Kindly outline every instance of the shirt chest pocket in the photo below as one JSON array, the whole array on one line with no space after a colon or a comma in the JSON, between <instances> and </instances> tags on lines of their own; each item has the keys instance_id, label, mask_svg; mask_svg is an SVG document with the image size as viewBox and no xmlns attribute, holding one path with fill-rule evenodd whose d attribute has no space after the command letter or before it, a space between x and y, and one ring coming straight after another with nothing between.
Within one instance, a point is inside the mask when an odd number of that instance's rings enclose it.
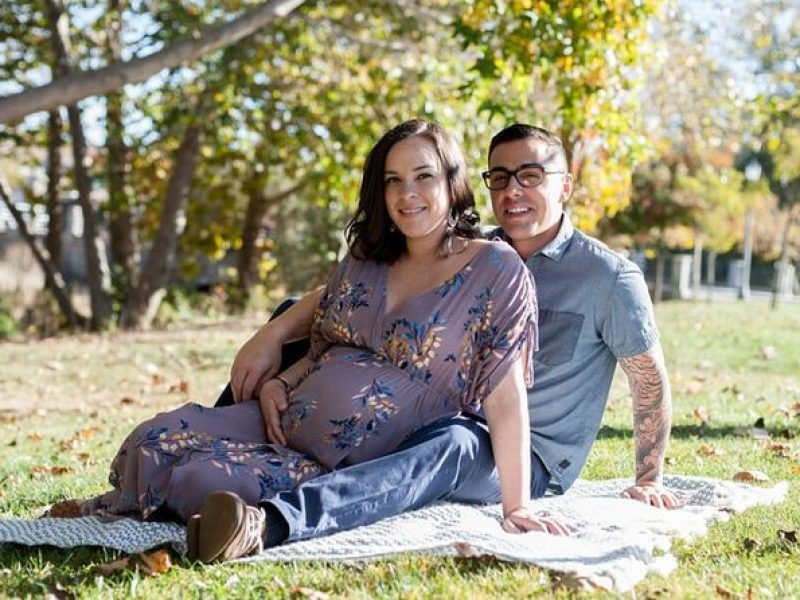
<instances>
[{"instance_id":1,"label":"shirt chest pocket","mask_svg":"<svg viewBox=\"0 0 800 600\"><path fill-rule=\"evenodd\" d=\"M557 366L572 360L580 336L584 315L568 312L562 312L540 309L539 316L539 349L535 356L535 360L549 366Z\"/></svg>"}]
</instances>

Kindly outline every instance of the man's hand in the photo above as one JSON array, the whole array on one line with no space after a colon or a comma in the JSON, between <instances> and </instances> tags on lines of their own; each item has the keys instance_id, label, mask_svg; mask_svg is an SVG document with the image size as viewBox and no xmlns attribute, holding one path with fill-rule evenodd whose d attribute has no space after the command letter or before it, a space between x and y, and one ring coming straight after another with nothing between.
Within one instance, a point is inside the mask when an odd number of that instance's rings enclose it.
<instances>
[{"instance_id":1,"label":"man's hand","mask_svg":"<svg viewBox=\"0 0 800 600\"><path fill-rule=\"evenodd\" d=\"M562 535L566 536L570 535L569 529L564 525L555 520L535 517L529 507L523 506L510 512L504 519L502 525L503 530L509 533L522 533L530 531L540 531L555 535Z\"/></svg>"},{"instance_id":2,"label":"man's hand","mask_svg":"<svg viewBox=\"0 0 800 600\"><path fill-rule=\"evenodd\" d=\"M671 492L665 489L661 485L654 483L650 484L637 484L630 487L621 493L622 497L636 500L655 507L671 509L682 507L682 502Z\"/></svg>"},{"instance_id":3,"label":"man's hand","mask_svg":"<svg viewBox=\"0 0 800 600\"><path fill-rule=\"evenodd\" d=\"M267 328L262 328L257 331L242 347L237 354L231 368L230 382L234 397L237 403L249 400L257 391L257 384L273 376L280 367L282 344L271 341Z\"/></svg>"},{"instance_id":4,"label":"man's hand","mask_svg":"<svg viewBox=\"0 0 800 600\"><path fill-rule=\"evenodd\" d=\"M286 445L286 439L282 431L281 424L281 414L287 409L287 391L283 384L277 379L268 379L261 387L259 394L259 402L268 440L272 443Z\"/></svg>"}]
</instances>

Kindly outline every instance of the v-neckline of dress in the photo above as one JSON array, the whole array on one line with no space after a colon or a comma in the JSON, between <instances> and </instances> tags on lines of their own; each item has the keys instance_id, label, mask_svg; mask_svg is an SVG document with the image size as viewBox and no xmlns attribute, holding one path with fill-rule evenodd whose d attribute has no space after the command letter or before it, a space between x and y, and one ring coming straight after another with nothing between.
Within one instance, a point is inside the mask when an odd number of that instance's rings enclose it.
<instances>
[{"instance_id":1,"label":"v-neckline of dress","mask_svg":"<svg viewBox=\"0 0 800 600\"><path fill-rule=\"evenodd\" d=\"M492 243L487 243L480 248L465 264L449 277L426 291L420 292L411 296L390 311L387 310L388 292L388 275L389 265L384 262L381 274L381 289L382 289L380 314L384 320L400 311L404 308L415 303L421 299L439 291L445 285L466 270L471 267L476 260L491 248Z\"/></svg>"}]
</instances>

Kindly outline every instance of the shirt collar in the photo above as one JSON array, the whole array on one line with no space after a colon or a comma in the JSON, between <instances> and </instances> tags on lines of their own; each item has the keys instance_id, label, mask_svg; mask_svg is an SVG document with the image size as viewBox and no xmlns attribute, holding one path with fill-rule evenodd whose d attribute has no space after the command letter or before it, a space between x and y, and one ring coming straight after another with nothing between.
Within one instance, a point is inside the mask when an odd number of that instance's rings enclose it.
<instances>
[{"instance_id":1,"label":"shirt collar","mask_svg":"<svg viewBox=\"0 0 800 600\"><path fill-rule=\"evenodd\" d=\"M561 222L556 237L533 255L534 256L541 254L555 261L560 261L566 251L569 244L574 234L575 229L568 214L562 213ZM511 244L511 240L502 228L498 228L494 233L495 236Z\"/></svg>"},{"instance_id":2,"label":"shirt collar","mask_svg":"<svg viewBox=\"0 0 800 600\"><path fill-rule=\"evenodd\" d=\"M566 251L569 244L574 234L575 229L568 214L562 213L561 223L557 234L554 239L550 241L547 245L539 250L536 254L541 254L555 261L560 261Z\"/></svg>"}]
</instances>

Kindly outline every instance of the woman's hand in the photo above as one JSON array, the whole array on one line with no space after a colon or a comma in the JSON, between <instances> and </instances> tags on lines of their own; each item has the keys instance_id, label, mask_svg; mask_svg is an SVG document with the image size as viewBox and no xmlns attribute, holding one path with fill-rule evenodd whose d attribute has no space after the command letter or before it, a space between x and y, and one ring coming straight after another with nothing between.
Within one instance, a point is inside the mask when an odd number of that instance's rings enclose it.
<instances>
[{"instance_id":1,"label":"woman's hand","mask_svg":"<svg viewBox=\"0 0 800 600\"><path fill-rule=\"evenodd\" d=\"M564 525L552 519L536 517L528 506L523 506L510 511L505 517L502 524L503 530L509 533L523 533L529 531L541 531L555 535L570 535L569 529Z\"/></svg>"},{"instance_id":2,"label":"woman's hand","mask_svg":"<svg viewBox=\"0 0 800 600\"><path fill-rule=\"evenodd\" d=\"M288 405L288 393L283 383L277 379L270 379L262 384L259 393L259 402L265 426L267 438L271 443L286 445L286 439L282 431L281 424L281 415L286 409Z\"/></svg>"}]
</instances>

